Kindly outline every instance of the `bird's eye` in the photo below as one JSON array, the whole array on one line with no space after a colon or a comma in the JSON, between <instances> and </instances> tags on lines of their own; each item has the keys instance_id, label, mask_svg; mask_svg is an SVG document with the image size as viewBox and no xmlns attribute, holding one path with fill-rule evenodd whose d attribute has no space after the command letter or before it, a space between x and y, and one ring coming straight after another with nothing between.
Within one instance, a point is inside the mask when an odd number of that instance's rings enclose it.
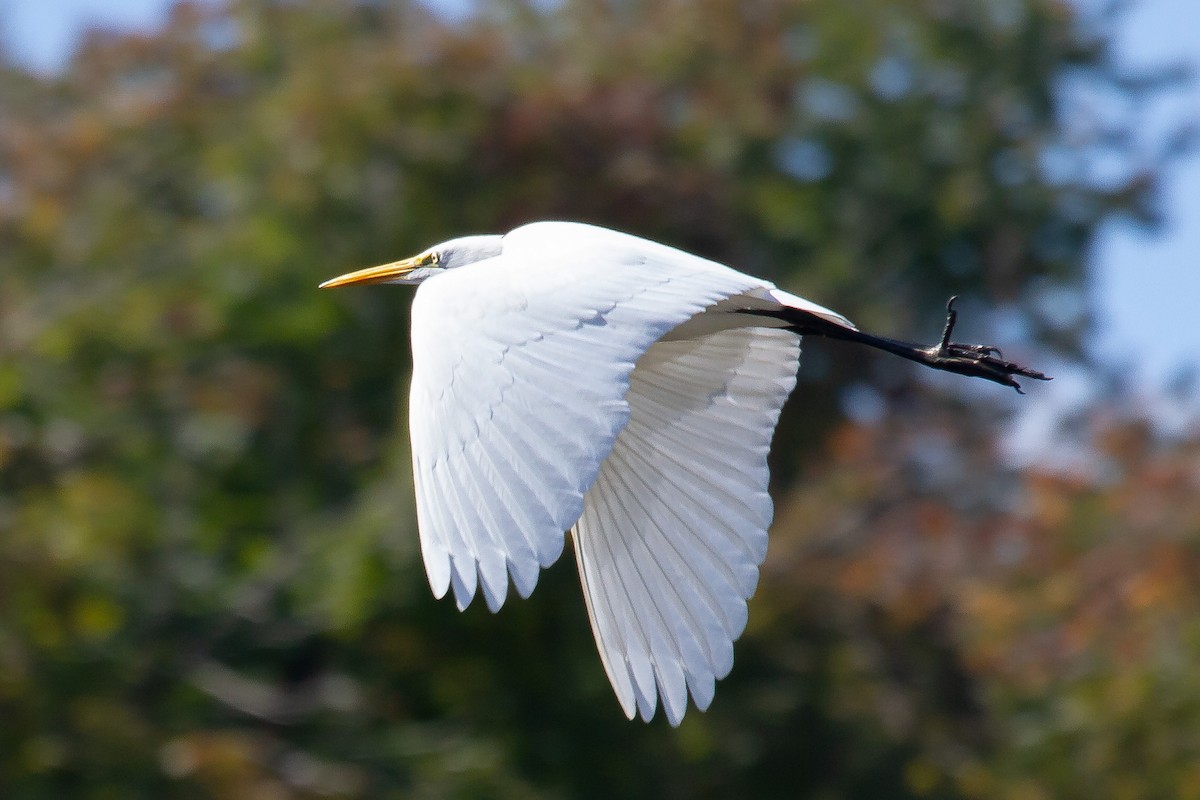
<instances>
[{"instance_id":1,"label":"bird's eye","mask_svg":"<svg viewBox=\"0 0 1200 800\"><path fill-rule=\"evenodd\" d=\"M431 266L437 266L440 262L441 258L440 253L436 251L432 251L426 255L424 260L426 265Z\"/></svg>"}]
</instances>

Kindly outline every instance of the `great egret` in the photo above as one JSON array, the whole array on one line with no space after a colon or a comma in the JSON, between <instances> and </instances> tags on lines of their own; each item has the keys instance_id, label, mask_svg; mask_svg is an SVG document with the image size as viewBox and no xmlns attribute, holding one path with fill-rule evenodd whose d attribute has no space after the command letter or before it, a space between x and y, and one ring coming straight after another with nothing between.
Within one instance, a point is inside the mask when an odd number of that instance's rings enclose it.
<instances>
[{"instance_id":1,"label":"great egret","mask_svg":"<svg viewBox=\"0 0 1200 800\"><path fill-rule=\"evenodd\" d=\"M466 236L436 246L412 258L343 275L321 284L322 288L375 283L420 284L411 308L412 377L409 413L420 541L428 582L439 599L452 587L459 609L467 607L479 586L491 611L505 602L510 578L522 598L534 591L540 570L560 557L568 528L574 539L584 599L604 667L626 716L650 720L660 700L671 726L680 724L689 692L699 710L709 707L717 680L729 674L765 550L773 509L768 492L767 455L780 410L795 385L802 334L860 342L938 369L976 376L1020 389L1013 375L1045 380L1042 374L1002 360L996 348L949 342L956 316L951 305L941 342L925 347L865 334L837 313L720 264L642 238L578 223L539 221L500 235Z\"/></svg>"}]
</instances>

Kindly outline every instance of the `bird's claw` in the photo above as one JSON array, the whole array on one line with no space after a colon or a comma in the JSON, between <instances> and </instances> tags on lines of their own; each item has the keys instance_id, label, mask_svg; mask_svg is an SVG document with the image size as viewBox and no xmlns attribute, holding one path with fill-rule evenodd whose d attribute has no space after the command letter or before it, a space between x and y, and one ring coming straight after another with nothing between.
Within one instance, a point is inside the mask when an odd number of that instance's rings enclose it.
<instances>
[{"instance_id":1,"label":"bird's claw","mask_svg":"<svg viewBox=\"0 0 1200 800\"><path fill-rule=\"evenodd\" d=\"M957 311L953 308L956 296L950 298L947 304L947 319L940 342L926 351L930 357L929 366L965 375L980 377L1014 388L1018 393L1025 394L1014 375L1039 380L1052 380L1048 375L1004 360L999 348L987 345L952 343L950 339L957 321Z\"/></svg>"},{"instance_id":2,"label":"bird's claw","mask_svg":"<svg viewBox=\"0 0 1200 800\"><path fill-rule=\"evenodd\" d=\"M1003 354L997 346L953 343L946 343L942 348L941 352L946 355L971 358L986 358L993 357L1003 359Z\"/></svg>"}]
</instances>

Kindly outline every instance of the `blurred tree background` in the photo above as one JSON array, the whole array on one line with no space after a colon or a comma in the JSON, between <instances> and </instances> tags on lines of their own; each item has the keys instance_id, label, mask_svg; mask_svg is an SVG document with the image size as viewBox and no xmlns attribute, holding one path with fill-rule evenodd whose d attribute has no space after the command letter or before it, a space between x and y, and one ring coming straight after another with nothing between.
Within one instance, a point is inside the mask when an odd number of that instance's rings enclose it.
<instances>
[{"instance_id":1,"label":"blurred tree background","mask_svg":"<svg viewBox=\"0 0 1200 800\"><path fill-rule=\"evenodd\" d=\"M61 77L0 69L0 797L13 798L691 797L1200 798L1200 434L1164 427L1090 360L1087 247L1100 223L1122 214L1153 223L1156 178L1172 147L1137 153L1138 102L1172 76L1120 74L1109 59L1105 13L1086 15L1061 0L505 0L449 22L416 3L336 0L178 4L166 29L146 37L93 33ZM990 386L933 376L835 344L812 343L775 445L777 526L734 669L707 714L689 713L681 728L625 722L598 662L569 555L547 573L533 598L490 616L479 602L463 614L430 596L419 561L404 426L409 291L316 292L317 281L467 232L499 231L536 218L584 219L663 240L767 277L885 333L934 339L948 294L964 296L964 340L1000 339L1036 366L1078 367L1109 383L1103 400L1057 422L1055 464L1008 458L1015 409L1038 405ZM1067 101L1068 83L1102 92L1121 113L1093 114ZM1104 158L1137 165L1119 178L1098 179L1089 166Z\"/></svg>"}]
</instances>

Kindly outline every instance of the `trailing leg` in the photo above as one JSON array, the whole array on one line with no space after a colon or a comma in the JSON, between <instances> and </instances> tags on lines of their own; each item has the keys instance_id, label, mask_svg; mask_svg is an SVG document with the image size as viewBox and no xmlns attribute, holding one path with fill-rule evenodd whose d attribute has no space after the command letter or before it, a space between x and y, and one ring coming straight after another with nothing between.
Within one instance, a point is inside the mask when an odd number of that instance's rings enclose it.
<instances>
[{"instance_id":1,"label":"trailing leg","mask_svg":"<svg viewBox=\"0 0 1200 800\"><path fill-rule=\"evenodd\" d=\"M748 310L744 313L779 319L788 323L788 328L803 336L816 336L858 343L881 350L932 368L969 376L980 377L1024 392L1014 375L1039 380L1051 380L1049 376L1035 370L1003 360L1001 351L995 346L957 343L950 341L957 319L957 312L953 307L956 297L951 297L947 305L947 318L941 339L937 344L926 346L875 335L842 326L804 310L785 306L777 310Z\"/></svg>"}]
</instances>

